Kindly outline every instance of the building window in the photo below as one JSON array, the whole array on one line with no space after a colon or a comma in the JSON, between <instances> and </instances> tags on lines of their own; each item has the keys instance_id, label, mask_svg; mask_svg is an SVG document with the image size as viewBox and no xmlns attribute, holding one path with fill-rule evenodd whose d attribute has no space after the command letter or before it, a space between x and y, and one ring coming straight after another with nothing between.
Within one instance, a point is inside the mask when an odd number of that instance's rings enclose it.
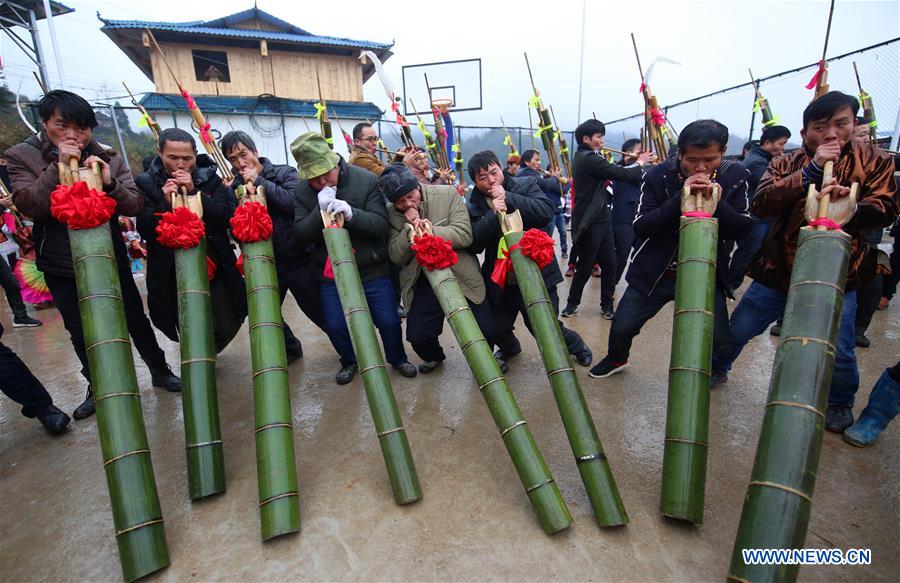
<instances>
[{"instance_id":1,"label":"building window","mask_svg":"<svg viewBox=\"0 0 900 583\"><path fill-rule=\"evenodd\" d=\"M194 67L196 80L200 81L217 82L230 82L230 76L226 52L219 51L191 50Z\"/></svg>"}]
</instances>

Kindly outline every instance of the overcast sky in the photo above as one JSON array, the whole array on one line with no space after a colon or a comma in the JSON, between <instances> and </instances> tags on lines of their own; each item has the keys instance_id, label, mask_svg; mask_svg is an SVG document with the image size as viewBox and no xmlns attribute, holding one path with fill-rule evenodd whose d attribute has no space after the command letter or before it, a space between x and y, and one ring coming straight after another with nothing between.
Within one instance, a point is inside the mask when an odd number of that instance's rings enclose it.
<instances>
[{"instance_id":1,"label":"overcast sky","mask_svg":"<svg viewBox=\"0 0 900 583\"><path fill-rule=\"evenodd\" d=\"M531 92L522 52L527 50L537 84L547 102L553 104L560 125L571 130L576 124L582 0L494 2L464 0L407 3L340 0L325 3L261 0L258 7L313 33L395 43L394 56L385 63L399 94L402 65L481 57L483 64L483 112L458 113L457 124L497 125L501 114L508 125L527 125L527 101ZM682 66L659 66L651 86L664 105L748 81L748 65L759 78L820 59L827 17L828 1L716 1L652 0L619 2L587 0L582 119L594 112L605 121L640 111L639 80L629 34L635 31L644 67L660 55L682 62ZM120 95L123 79L135 92L153 91L153 84L99 29L96 11L106 18L160 21L183 21L215 18L253 7L247 0L185 1L163 0L67 1L76 12L54 19L68 87L92 99ZM900 36L900 1L837 1L828 54L833 56ZM35 66L4 35L0 35L7 85L15 91L23 79L22 92L34 96L38 91L31 73ZM365 97L383 109L389 105L376 76L365 84ZM44 20L40 26L51 79L58 77ZM877 71L893 92L898 86L899 70ZM883 125L893 126L895 112L883 112ZM797 99L808 102L808 92L802 92L803 80L797 86Z\"/></svg>"}]
</instances>

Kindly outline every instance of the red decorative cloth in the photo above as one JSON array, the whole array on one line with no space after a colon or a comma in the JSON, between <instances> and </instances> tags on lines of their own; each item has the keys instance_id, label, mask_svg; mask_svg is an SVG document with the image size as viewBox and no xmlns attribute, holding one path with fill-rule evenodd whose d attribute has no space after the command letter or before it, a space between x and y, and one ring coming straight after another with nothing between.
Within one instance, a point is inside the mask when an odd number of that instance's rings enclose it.
<instances>
[{"instance_id":1,"label":"red decorative cloth","mask_svg":"<svg viewBox=\"0 0 900 583\"><path fill-rule=\"evenodd\" d=\"M540 229L532 228L525 232L518 245L521 249L523 255L533 260L541 270L553 261L555 256L554 243L552 237Z\"/></svg>"},{"instance_id":2,"label":"red decorative cloth","mask_svg":"<svg viewBox=\"0 0 900 583\"><path fill-rule=\"evenodd\" d=\"M508 274L513 268L510 256L511 252L521 247L521 241L520 243L512 246L509 250L505 249L502 249L502 256L495 261L494 268L491 275L491 280L498 285L503 290L505 287Z\"/></svg>"},{"instance_id":3,"label":"red decorative cloth","mask_svg":"<svg viewBox=\"0 0 900 583\"><path fill-rule=\"evenodd\" d=\"M236 267L239 272L241 276L245 276L244 269L244 257L243 253L241 254L240 254L236 262Z\"/></svg>"},{"instance_id":4,"label":"red decorative cloth","mask_svg":"<svg viewBox=\"0 0 900 583\"><path fill-rule=\"evenodd\" d=\"M251 201L243 204L238 207L230 221L233 234L238 241L246 243L255 242L266 240L271 236L273 227L271 218L266 207L260 202Z\"/></svg>"},{"instance_id":5,"label":"red decorative cloth","mask_svg":"<svg viewBox=\"0 0 900 583\"><path fill-rule=\"evenodd\" d=\"M805 88L807 89L811 89L815 88L822 73L824 69L824 64L821 60L817 69L814 75L810 81Z\"/></svg>"},{"instance_id":6,"label":"red decorative cloth","mask_svg":"<svg viewBox=\"0 0 900 583\"><path fill-rule=\"evenodd\" d=\"M683 213L683 217L694 218L712 218L712 215L710 213L703 211L689 211Z\"/></svg>"},{"instance_id":7,"label":"red decorative cloth","mask_svg":"<svg viewBox=\"0 0 900 583\"><path fill-rule=\"evenodd\" d=\"M651 109L651 116L653 123L657 126L662 126L666 124L666 116L661 110L657 109Z\"/></svg>"},{"instance_id":8,"label":"red decorative cloth","mask_svg":"<svg viewBox=\"0 0 900 583\"><path fill-rule=\"evenodd\" d=\"M450 241L428 233L422 235L418 235L414 237L411 247L415 254L417 262L424 268L429 271L437 269L445 269L451 267L457 263L458 259L458 255L452 248L452 244Z\"/></svg>"},{"instance_id":9,"label":"red decorative cloth","mask_svg":"<svg viewBox=\"0 0 900 583\"><path fill-rule=\"evenodd\" d=\"M207 256L206 258L207 276L209 281L213 280L216 272L218 268L214 262Z\"/></svg>"},{"instance_id":10,"label":"red decorative cloth","mask_svg":"<svg viewBox=\"0 0 900 583\"><path fill-rule=\"evenodd\" d=\"M160 220L155 229L158 242L167 247L175 249L187 249L197 246L205 235L205 225L198 215L186 207L178 207L170 211L163 213Z\"/></svg>"},{"instance_id":11,"label":"red decorative cloth","mask_svg":"<svg viewBox=\"0 0 900 583\"><path fill-rule=\"evenodd\" d=\"M181 92L182 97L184 98L189 109L198 109L197 105L194 99L186 89Z\"/></svg>"},{"instance_id":12,"label":"red decorative cloth","mask_svg":"<svg viewBox=\"0 0 900 583\"><path fill-rule=\"evenodd\" d=\"M826 228L826 230L841 230L841 225L826 217L821 217L823 218L818 218L808 223L810 227L817 227L822 226Z\"/></svg>"},{"instance_id":13,"label":"red decorative cloth","mask_svg":"<svg viewBox=\"0 0 900 583\"><path fill-rule=\"evenodd\" d=\"M79 181L70 186L60 184L51 194L51 214L55 219L73 229L90 229L108 222L114 213L117 205L116 201L102 192L89 187L85 181Z\"/></svg>"},{"instance_id":14,"label":"red decorative cloth","mask_svg":"<svg viewBox=\"0 0 900 583\"><path fill-rule=\"evenodd\" d=\"M640 94L641 93L643 93L647 86L645 82L644 84L643 81L639 89Z\"/></svg>"}]
</instances>

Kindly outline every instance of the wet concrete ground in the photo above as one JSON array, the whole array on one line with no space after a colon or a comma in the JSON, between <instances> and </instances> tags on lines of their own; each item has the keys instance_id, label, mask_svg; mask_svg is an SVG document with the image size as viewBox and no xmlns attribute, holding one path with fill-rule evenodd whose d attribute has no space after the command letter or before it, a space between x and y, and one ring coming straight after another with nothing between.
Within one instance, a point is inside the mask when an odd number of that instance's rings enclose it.
<instances>
[{"instance_id":1,"label":"wet concrete ground","mask_svg":"<svg viewBox=\"0 0 900 583\"><path fill-rule=\"evenodd\" d=\"M226 459L227 493L193 505L188 499L181 397L151 387L147 367L137 364L144 413L173 564L152 578L160 581L209 580L237 581L312 580L724 580L761 424L775 343L768 335L755 339L745 350L726 385L712 394L705 523L695 528L661 518L658 510L672 313L671 305L652 320L635 342L630 370L609 379L592 380L580 366L578 373L631 521L627 527L601 531L594 520L533 340L518 326L525 352L511 362L510 384L574 517L573 527L553 537L543 535L449 327L441 338L449 357L443 369L411 380L390 374L425 492L422 502L399 508L393 501L360 378L341 388L332 381L339 364L322 332L311 326L288 297L284 314L303 341L305 357L290 367L295 444L301 496L302 532L263 544L259 538L250 359L246 327L218 359L218 388ZM3 581L118 581L121 576L94 418L73 422L65 434L53 439L5 397L0 402L0 573ZM900 426L896 421L873 448L857 450L830 433L825 436L806 546L872 549L872 566L802 567L801 581L896 581L900 567ZM81 402L86 387L57 311L38 312L45 325L37 329L11 329L8 306L2 301L3 342L21 355L67 413ZM854 413L860 413L881 370L897 361L900 342L900 300L876 314L869 332L873 347L857 351L862 382ZM565 322L585 336L597 359L603 357L610 323L599 316L599 281L591 279L580 313ZM178 346L158 336L177 372Z\"/></svg>"}]
</instances>

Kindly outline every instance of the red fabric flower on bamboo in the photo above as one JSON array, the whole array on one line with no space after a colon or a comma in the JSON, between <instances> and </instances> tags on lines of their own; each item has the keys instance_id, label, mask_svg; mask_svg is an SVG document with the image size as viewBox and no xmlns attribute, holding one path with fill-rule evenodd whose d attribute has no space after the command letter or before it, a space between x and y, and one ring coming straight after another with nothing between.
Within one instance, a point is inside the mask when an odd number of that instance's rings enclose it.
<instances>
[{"instance_id":1,"label":"red fabric flower on bamboo","mask_svg":"<svg viewBox=\"0 0 900 583\"><path fill-rule=\"evenodd\" d=\"M213 280L216 272L218 268L216 264L207 256L206 258L207 276L209 281Z\"/></svg>"},{"instance_id":2,"label":"red fabric flower on bamboo","mask_svg":"<svg viewBox=\"0 0 900 583\"><path fill-rule=\"evenodd\" d=\"M241 276L245 276L244 267L244 257L243 253L241 253L238 258L236 262L236 267L239 272Z\"/></svg>"},{"instance_id":3,"label":"red fabric flower on bamboo","mask_svg":"<svg viewBox=\"0 0 900 583\"><path fill-rule=\"evenodd\" d=\"M532 228L525 232L518 245L523 255L533 260L539 268L543 269L553 261L555 256L553 239L545 232L536 228Z\"/></svg>"},{"instance_id":4,"label":"red fabric flower on bamboo","mask_svg":"<svg viewBox=\"0 0 900 583\"><path fill-rule=\"evenodd\" d=\"M90 229L106 223L114 213L117 205L116 201L102 192L89 187L85 181L79 181L72 185L60 185L51 193L51 214L55 219L73 229Z\"/></svg>"},{"instance_id":5,"label":"red fabric flower on bamboo","mask_svg":"<svg viewBox=\"0 0 900 583\"><path fill-rule=\"evenodd\" d=\"M251 201L243 204L238 207L230 221L231 228L236 239L244 243L256 242L266 240L271 236L273 226L271 218L266 207L260 202Z\"/></svg>"},{"instance_id":6,"label":"red fabric flower on bamboo","mask_svg":"<svg viewBox=\"0 0 900 583\"><path fill-rule=\"evenodd\" d=\"M196 213L185 207L178 207L170 211L163 213L160 220L155 229L158 242L167 247L175 249L186 249L196 247L205 235L205 224Z\"/></svg>"},{"instance_id":7,"label":"red fabric flower on bamboo","mask_svg":"<svg viewBox=\"0 0 900 583\"><path fill-rule=\"evenodd\" d=\"M415 254L417 262L424 268L429 271L437 269L445 269L451 267L457 263L458 259L458 255L452 248L452 244L450 241L428 233L422 235L418 235L414 237L411 247Z\"/></svg>"}]
</instances>

